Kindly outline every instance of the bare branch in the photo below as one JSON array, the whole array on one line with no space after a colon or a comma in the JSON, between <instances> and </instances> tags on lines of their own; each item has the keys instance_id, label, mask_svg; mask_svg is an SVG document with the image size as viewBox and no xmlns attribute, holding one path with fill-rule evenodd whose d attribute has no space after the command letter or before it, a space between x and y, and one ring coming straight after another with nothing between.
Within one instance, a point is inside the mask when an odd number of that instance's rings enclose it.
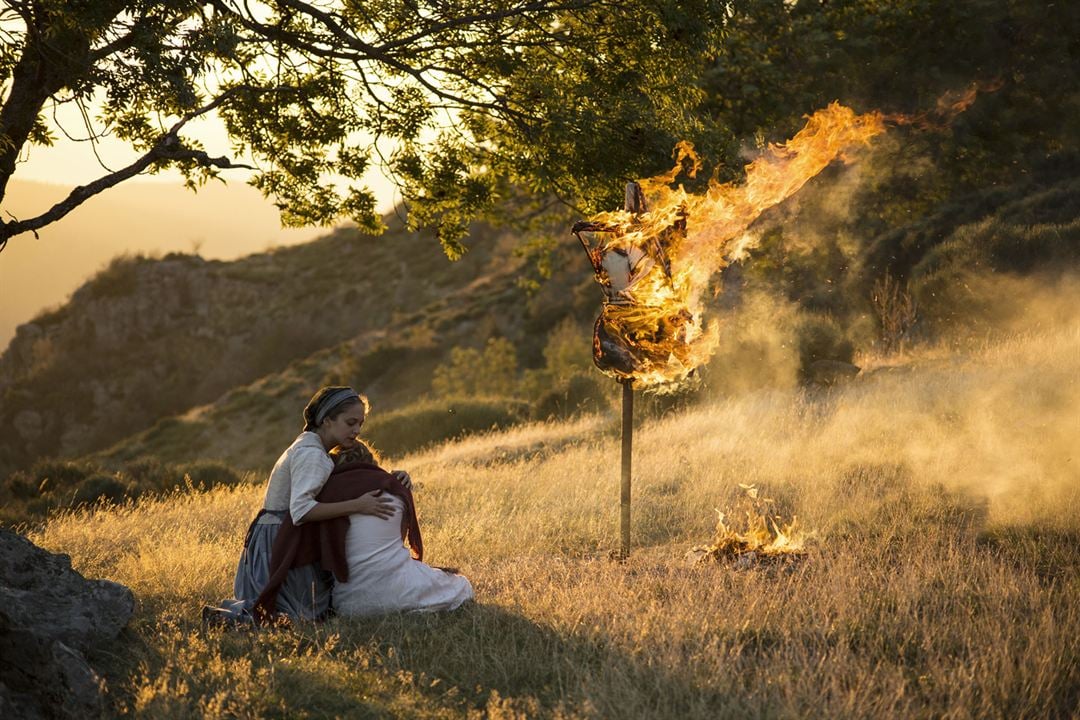
<instances>
[{"instance_id":1,"label":"bare branch","mask_svg":"<svg viewBox=\"0 0 1080 720\"><path fill-rule=\"evenodd\" d=\"M67 197L36 217L20 221L0 222L0 252L12 236L32 231L37 237L37 230L61 219L90 198L144 171L157 162L191 160L205 167L257 169L247 165L235 163L225 157L211 157L205 151L197 150L184 146L178 134L189 121L219 107L241 88L234 87L221 94L211 102L185 115L157 140L151 149L134 162L87 185L75 187Z\"/></svg>"}]
</instances>

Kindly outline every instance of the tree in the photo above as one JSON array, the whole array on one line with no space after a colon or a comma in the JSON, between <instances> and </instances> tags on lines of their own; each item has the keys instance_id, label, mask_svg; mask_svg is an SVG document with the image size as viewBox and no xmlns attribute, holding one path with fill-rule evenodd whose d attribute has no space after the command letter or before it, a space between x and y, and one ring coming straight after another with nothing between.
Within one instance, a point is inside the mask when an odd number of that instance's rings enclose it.
<instances>
[{"instance_id":1,"label":"tree","mask_svg":"<svg viewBox=\"0 0 1080 720\"><path fill-rule=\"evenodd\" d=\"M250 182L275 201L286 225L329 224L345 216L376 233L381 227L371 192L358 182L371 163L382 163L397 179L413 225L434 225L449 255L457 254L469 220L489 210L508 187L543 202L560 201L587 211L618 204L621 179L651 172L667 164L675 140L727 141L723 133L701 121L694 109L702 97L694 82L720 36L727 0L613 2L600 0L9 0L0 6L0 81L5 98L0 113L0 203L26 147L53 142L44 119L54 107L70 102L82 109L91 138L110 132L143 154L137 161L80 188L39 217L0 221L0 243L58 220L87 199L135 175L178 167L193 188L252 157L255 171ZM214 110L223 120L233 144L231 157L216 157L184 133L189 122ZM99 118L89 118L87 107L101 106Z\"/></svg>"}]
</instances>

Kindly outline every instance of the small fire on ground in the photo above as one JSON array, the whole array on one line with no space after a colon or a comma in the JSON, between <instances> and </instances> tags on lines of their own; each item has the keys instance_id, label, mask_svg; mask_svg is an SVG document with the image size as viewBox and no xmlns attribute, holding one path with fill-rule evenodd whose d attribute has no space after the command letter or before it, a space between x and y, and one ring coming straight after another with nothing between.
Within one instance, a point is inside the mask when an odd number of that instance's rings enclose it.
<instances>
[{"instance_id":1,"label":"small fire on ground","mask_svg":"<svg viewBox=\"0 0 1080 720\"><path fill-rule=\"evenodd\" d=\"M807 544L813 534L800 530L796 516L786 523L780 516L771 513L774 500L760 497L756 486L740 484L745 493L744 500L746 507L741 509L742 522L737 515L730 516L719 510L715 537L711 545L694 547L687 555L697 563L714 562L732 563L738 568L747 568L762 562L790 561L805 556Z\"/></svg>"}]
</instances>

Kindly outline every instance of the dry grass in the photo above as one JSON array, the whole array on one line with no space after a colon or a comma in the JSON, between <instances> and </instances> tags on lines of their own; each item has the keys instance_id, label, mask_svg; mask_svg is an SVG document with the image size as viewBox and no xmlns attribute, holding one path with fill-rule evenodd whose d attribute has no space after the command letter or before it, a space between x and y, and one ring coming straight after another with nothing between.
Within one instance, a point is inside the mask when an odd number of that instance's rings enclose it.
<instances>
[{"instance_id":1,"label":"dry grass","mask_svg":"<svg viewBox=\"0 0 1080 720\"><path fill-rule=\"evenodd\" d=\"M474 581L479 603L450 615L348 620L261 634L205 632L198 625L199 606L227 596L245 524L261 500L261 489L229 488L54 519L33 540L69 554L82 573L127 583L142 601L131 632L103 657L118 708L144 717L610 717L614 718L879 717L1004 718L1077 716L1080 699L1080 456L1080 323L1061 328L871 374L825 395L761 391L641 426L635 439L635 555L624 565L606 559L617 543L618 446L611 417L532 426L462 442L394 463L414 470L430 563L458 566ZM689 565L685 551L710 540L718 509L734 505L742 483L755 485L818 536L801 562L738 570L729 564Z\"/></svg>"}]
</instances>

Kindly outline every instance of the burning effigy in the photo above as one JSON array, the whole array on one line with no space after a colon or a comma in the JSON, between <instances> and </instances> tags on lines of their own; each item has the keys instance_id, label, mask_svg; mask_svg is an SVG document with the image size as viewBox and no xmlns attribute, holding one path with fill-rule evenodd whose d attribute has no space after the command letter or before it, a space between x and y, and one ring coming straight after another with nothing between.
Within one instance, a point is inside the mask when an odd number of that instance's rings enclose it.
<instances>
[{"instance_id":1,"label":"burning effigy","mask_svg":"<svg viewBox=\"0 0 1080 720\"><path fill-rule=\"evenodd\" d=\"M654 235L642 236L634 232L647 207L641 185L635 182L627 184L625 208L634 218L631 225L611 225L596 220L576 223L572 230L582 244L604 294L602 310L594 326L593 359L597 367L624 382L662 380L666 378L683 378L695 368L694 349L704 338L698 319L689 307L679 301L679 296L686 294L676 287L678 280L672 273L671 256L677 256L686 234L687 220L685 212L677 212L671 224Z\"/></svg>"},{"instance_id":2,"label":"burning effigy","mask_svg":"<svg viewBox=\"0 0 1080 720\"><path fill-rule=\"evenodd\" d=\"M743 257L753 243L745 231L765 211L791 196L835 159L848 160L850 152L885 131L886 117L878 111L860 115L835 103L809 117L805 127L784 145L771 145L746 167L742 183L711 181L704 193L692 194L676 182L683 173L693 179L702 165L689 142L676 146L674 167L667 173L627 185L624 210L601 213L572 227L572 232L583 245L605 297L594 330L593 355L597 368L619 381L640 388L660 389L683 381L711 356L719 341L719 325L705 322L703 297L712 277L734 260Z\"/></svg>"},{"instance_id":3,"label":"burning effigy","mask_svg":"<svg viewBox=\"0 0 1080 720\"><path fill-rule=\"evenodd\" d=\"M749 244L746 231L762 212L789 197L832 162L885 130L885 117L880 113L858 114L835 103L809 117L806 126L785 145L772 145L747 167L744 183L710 182L704 194L690 194L676 180L683 172L693 178L702 165L689 142L677 144L674 168L668 173L627 185L623 210L603 213L574 225L572 231L582 244L605 298L593 332L593 364L622 384L621 543L619 557L627 558L630 551L631 477L633 420L633 392L636 387L656 390L676 385L688 377L713 354L720 338L716 321L705 324L703 296L712 276L746 252Z\"/></svg>"}]
</instances>

